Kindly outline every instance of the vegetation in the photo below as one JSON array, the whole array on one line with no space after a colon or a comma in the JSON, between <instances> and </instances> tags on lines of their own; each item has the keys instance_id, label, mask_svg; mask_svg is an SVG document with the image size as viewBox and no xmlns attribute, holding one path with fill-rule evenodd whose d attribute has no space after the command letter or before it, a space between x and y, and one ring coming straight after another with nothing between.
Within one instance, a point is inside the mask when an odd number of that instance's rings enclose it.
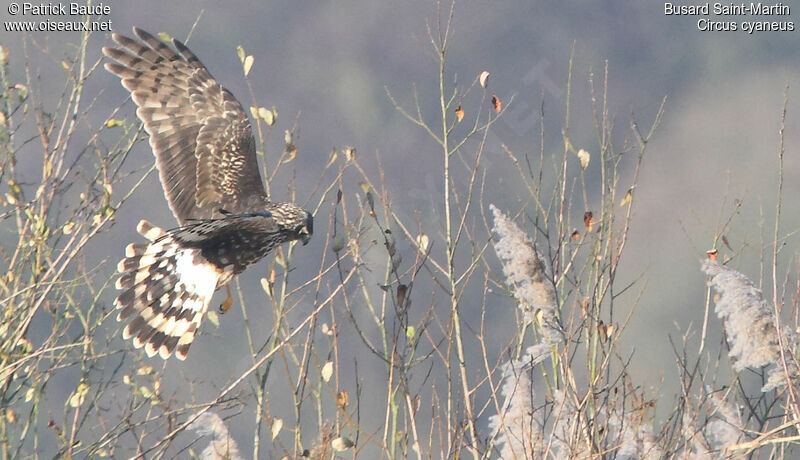
<instances>
[{"instance_id":1,"label":"vegetation","mask_svg":"<svg viewBox=\"0 0 800 460\"><path fill-rule=\"evenodd\" d=\"M648 294L642 281L621 285L617 273L630 256L625 250L633 219L640 172L665 104L650 121L630 120L630 129L616 129L608 107L609 66L588 76L591 101L572 101L572 57L568 61L562 141L553 147L544 141L523 154L501 146L508 171L509 202L488 202L486 156L493 129L514 101L498 99L481 68L465 83L448 72L448 51L453 44L453 5L439 11L427 33L439 68L431 81L439 96L433 105L402 88L387 89L389 102L423 134L435 155L425 159L441 180L425 208L410 208L403 196L393 196L386 184L387 173L349 147L333 149L314 186L289 183L290 197L316 212L315 267L299 266L293 243L253 270L263 273L259 292L236 282L238 310L220 319L213 311L199 341L226 340L212 336L221 320L238 325L249 349L235 351L249 360L232 376L212 372L214 359L195 348L186 363L149 359L122 340L113 309L115 265L126 242L107 254L120 215L139 212L127 204L152 178L153 167L131 167L133 151L146 137L127 103L109 113L99 126L89 117L101 96L85 89L101 69L101 58L86 52L90 33L83 33L71 60L33 69L28 54L48 52L28 37L24 57L0 49L0 372L0 454L4 458L56 457L225 458L697 458L794 457L798 419L796 338L786 312L796 321L797 295L780 279L779 252L783 144L779 150L779 176L771 250L771 299L733 266L739 254L720 255L731 218L723 218L702 267L710 282L699 349L673 344L680 395L648 394L629 372L634 364L621 340L639 299ZM265 179L295 178L300 149L296 124L275 136L283 120L253 97L250 103ZM574 116L591 117L596 143L579 146L572 125ZM728 340L714 351L707 336L712 306L724 325ZM59 99L43 99L43 82L64 84ZM239 47L244 76L248 78L254 59ZM11 79L11 67L25 69L23 80Z\"/></svg>"}]
</instances>

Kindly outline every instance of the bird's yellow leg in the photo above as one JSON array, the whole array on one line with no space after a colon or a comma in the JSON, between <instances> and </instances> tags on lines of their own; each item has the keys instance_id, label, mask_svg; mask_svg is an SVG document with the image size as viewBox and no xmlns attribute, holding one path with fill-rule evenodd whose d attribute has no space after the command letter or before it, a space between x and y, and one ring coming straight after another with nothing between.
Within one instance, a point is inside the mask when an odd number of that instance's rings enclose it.
<instances>
[{"instance_id":1,"label":"bird's yellow leg","mask_svg":"<svg viewBox=\"0 0 800 460\"><path fill-rule=\"evenodd\" d=\"M233 300L229 285L226 285L226 293L227 295L225 300L220 304L219 309L220 313L223 314L227 313L231 309L233 302Z\"/></svg>"}]
</instances>

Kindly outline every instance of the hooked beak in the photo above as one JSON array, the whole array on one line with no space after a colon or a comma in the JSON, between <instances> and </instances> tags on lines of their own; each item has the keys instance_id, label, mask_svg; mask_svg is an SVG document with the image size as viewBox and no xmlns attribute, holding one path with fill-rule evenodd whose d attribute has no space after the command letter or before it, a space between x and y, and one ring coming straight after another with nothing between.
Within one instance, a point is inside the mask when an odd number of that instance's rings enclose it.
<instances>
[{"instance_id":1,"label":"hooked beak","mask_svg":"<svg viewBox=\"0 0 800 460\"><path fill-rule=\"evenodd\" d=\"M300 232L300 241L301 239L303 246L307 245L309 240L310 240L311 236L306 230L304 227Z\"/></svg>"}]
</instances>

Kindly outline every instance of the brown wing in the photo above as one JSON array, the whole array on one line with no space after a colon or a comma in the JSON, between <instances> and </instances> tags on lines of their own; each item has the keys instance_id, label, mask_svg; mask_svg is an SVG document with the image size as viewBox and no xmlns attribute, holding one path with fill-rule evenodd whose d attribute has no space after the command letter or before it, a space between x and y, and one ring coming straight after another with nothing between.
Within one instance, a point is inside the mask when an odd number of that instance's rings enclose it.
<instances>
[{"instance_id":1,"label":"brown wing","mask_svg":"<svg viewBox=\"0 0 800 460\"><path fill-rule=\"evenodd\" d=\"M150 137L150 144L155 155L162 185L171 210L181 224L190 219L210 218L220 208L238 212L245 211L245 203L256 201L266 201L264 186L258 170L254 141L248 117L241 105L229 91L219 85L195 55L182 42L172 39L177 52L152 35L136 27L133 32L144 43L113 33L112 38L121 48L103 48L104 55L118 62L105 64L105 68L121 78L123 86L131 92L132 98L138 107L137 113Z\"/></svg>"}]
</instances>

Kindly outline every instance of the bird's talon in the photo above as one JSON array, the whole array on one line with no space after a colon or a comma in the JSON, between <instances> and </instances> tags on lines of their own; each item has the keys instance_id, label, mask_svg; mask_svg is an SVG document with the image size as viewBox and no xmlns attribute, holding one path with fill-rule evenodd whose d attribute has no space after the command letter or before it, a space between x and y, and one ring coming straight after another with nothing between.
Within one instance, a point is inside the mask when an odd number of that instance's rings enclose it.
<instances>
[{"instance_id":1,"label":"bird's talon","mask_svg":"<svg viewBox=\"0 0 800 460\"><path fill-rule=\"evenodd\" d=\"M233 304L233 299L231 294L230 289L227 285L226 290L227 294L226 299L220 304L219 309L219 313L223 314L227 313L231 308Z\"/></svg>"}]
</instances>

